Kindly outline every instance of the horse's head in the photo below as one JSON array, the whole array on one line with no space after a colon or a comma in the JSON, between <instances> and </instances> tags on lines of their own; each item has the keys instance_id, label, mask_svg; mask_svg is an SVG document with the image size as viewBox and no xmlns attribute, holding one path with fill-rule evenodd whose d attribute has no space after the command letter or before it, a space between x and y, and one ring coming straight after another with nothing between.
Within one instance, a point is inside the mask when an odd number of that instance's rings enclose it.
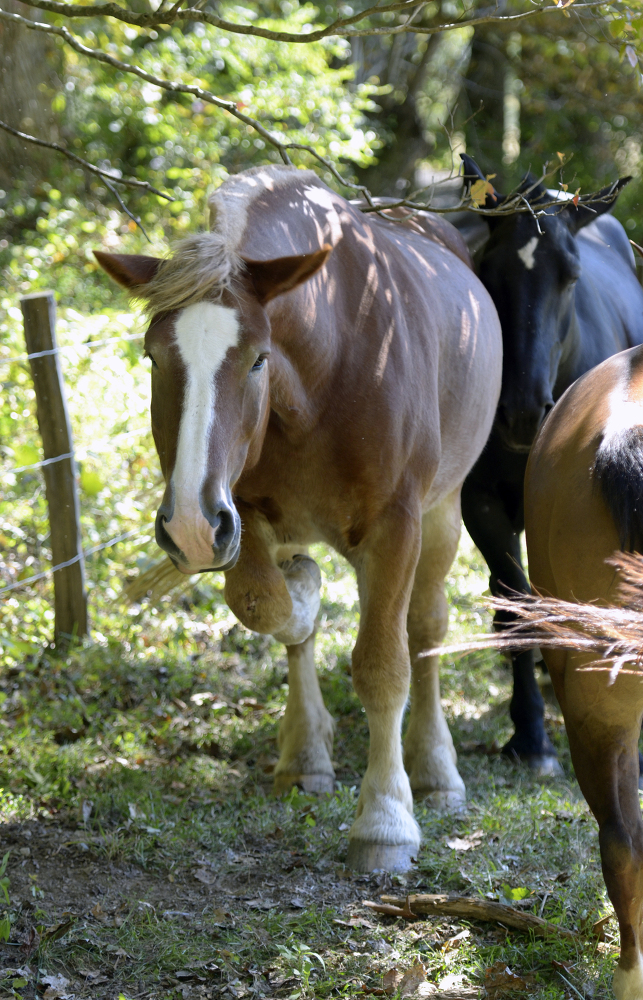
<instances>
[{"instance_id":1,"label":"horse's head","mask_svg":"<svg viewBox=\"0 0 643 1000\"><path fill-rule=\"evenodd\" d=\"M540 424L553 404L560 359L570 349L575 331L575 286L581 272L580 256L576 236L580 229L611 208L620 190L630 178L625 178L593 195L591 204L566 201L547 209L538 221L528 212L488 218L491 234L480 258L479 275L496 305L503 333L503 379L495 426L507 446L513 450L528 452ZM529 203L537 210L539 204L556 197L528 175L523 181L520 189ZM472 159L464 155L465 184L484 178ZM485 208L501 207L506 197L495 191L487 195Z\"/></svg>"},{"instance_id":2,"label":"horse's head","mask_svg":"<svg viewBox=\"0 0 643 1000\"><path fill-rule=\"evenodd\" d=\"M271 324L265 307L269 301L303 283L322 267L331 249L327 246L308 254L265 261L246 260L228 253L213 233L185 240L167 261L145 256L96 253L97 260L110 276L134 295L147 301L151 321L145 337L145 350L152 363L152 430L167 488L156 517L156 540L183 573L230 569L238 557L241 532L240 520L233 499L234 486L244 470L252 467L259 458L269 414L269 357L271 349Z\"/></svg>"}]
</instances>

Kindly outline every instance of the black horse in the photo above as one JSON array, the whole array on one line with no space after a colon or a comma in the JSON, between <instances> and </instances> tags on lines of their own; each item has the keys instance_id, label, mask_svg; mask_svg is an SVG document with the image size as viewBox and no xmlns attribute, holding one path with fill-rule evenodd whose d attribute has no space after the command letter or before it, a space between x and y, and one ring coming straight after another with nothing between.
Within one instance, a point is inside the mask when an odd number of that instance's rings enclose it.
<instances>
[{"instance_id":1,"label":"black horse","mask_svg":"<svg viewBox=\"0 0 643 1000\"><path fill-rule=\"evenodd\" d=\"M633 254L623 227L608 213L629 178L624 178L594 195L591 205L569 201L551 207L538 223L530 213L515 213L502 217L489 217L490 237L479 256L478 273L495 302L502 326L504 353L502 389L494 425L485 449L466 480L461 494L464 524L489 565L491 593L506 596L507 589L528 593L530 589L521 561L520 535L523 530L523 483L529 450L540 424L561 394L584 372L619 351L643 343L643 291L637 280ZM525 760L540 775L560 772L554 748L544 729L544 704L535 676L533 651L515 651L512 656L514 690L509 711L516 731L502 751ZM531 205L553 200L551 195L529 175L520 186ZM465 185L484 178L476 162L463 154ZM496 192L487 195L487 208L500 206L505 198ZM495 626L501 629L508 619L497 616Z\"/></svg>"}]
</instances>

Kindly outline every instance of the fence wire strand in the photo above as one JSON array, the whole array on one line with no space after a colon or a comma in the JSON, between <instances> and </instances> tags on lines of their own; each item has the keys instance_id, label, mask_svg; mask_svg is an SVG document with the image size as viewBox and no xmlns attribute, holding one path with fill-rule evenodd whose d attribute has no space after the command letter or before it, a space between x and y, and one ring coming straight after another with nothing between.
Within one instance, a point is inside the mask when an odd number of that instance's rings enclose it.
<instances>
[{"instance_id":1,"label":"fence wire strand","mask_svg":"<svg viewBox=\"0 0 643 1000\"><path fill-rule=\"evenodd\" d=\"M75 564L81 560L128 539L137 537L140 541L147 541L152 537L139 527L114 537L104 542L77 553L74 557L49 568L39 573L0 588L0 596L29 586ZM13 364L59 354L73 354L83 349L90 351L113 343L144 339L145 333L138 333L107 338L97 341L90 341L76 346L68 345L29 354L0 358L0 364ZM74 451L26 465L3 470L3 476L24 472L28 470L42 468L67 459L74 459ZM150 428L142 428L132 432L127 432L128 436L134 433L148 433Z\"/></svg>"},{"instance_id":2,"label":"fence wire strand","mask_svg":"<svg viewBox=\"0 0 643 1000\"><path fill-rule=\"evenodd\" d=\"M52 567L40 573L15 582L0 589L0 595L30 585L78 562L82 558L86 558L102 550L115 545L120 542L138 535L140 540L145 539L149 540L151 536L141 533L141 528L137 528L113 538L105 542L77 554L71 559Z\"/></svg>"},{"instance_id":3,"label":"fence wire strand","mask_svg":"<svg viewBox=\"0 0 643 1000\"><path fill-rule=\"evenodd\" d=\"M144 338L145 333L137 333L139 334L125 335L106 339L98 341L89 341L76 346L68 345L36 353L0 358L0 364L11 364L57 354L74 353L84 348L90 350L112 343L123 341L132 341Z\"/></svg>"}]
</instances>

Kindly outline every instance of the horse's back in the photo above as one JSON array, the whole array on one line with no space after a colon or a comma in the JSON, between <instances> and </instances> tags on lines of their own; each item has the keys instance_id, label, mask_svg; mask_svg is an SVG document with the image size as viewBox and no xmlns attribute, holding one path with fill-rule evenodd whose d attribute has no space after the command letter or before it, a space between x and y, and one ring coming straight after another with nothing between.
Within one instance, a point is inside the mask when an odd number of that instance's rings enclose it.
<instances>
[{"instance_id":1,"label":"horse's back","mask_svg":"<svg viewBox=\"0 0 643 1000\"><path fill-rule=\"evenodd\" d=\"M585 351L583 372L614 353L643 343L643 290L638 282L632 249L622 225L610 215L604 215L582 230L577 236L582 268L576 291L576 309Z\"/></svg>"}]
</instances>

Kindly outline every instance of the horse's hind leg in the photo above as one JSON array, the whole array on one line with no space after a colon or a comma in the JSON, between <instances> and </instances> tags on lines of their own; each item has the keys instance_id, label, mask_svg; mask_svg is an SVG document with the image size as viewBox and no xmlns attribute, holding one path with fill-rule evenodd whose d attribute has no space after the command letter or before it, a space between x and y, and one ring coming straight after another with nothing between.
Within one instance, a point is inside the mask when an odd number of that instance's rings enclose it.
<instances>
[{"instance_id":1,"label":"horse's hind leg","mask_svg":"<svg viewBox=\"0 0 643 1000\"><path fill-rule=\"evenodd\" d=\"M419 653L440 644L448 626L448 609L444 591L444 579L456 554L460 532L460 507L458 491L423 516L422 527L422 547L414 581L407 621L412 670L410 714L404 749L404 760L414 795L425 797L435 806L452 808L462 805L466 796L465 788L456 766L456 752L440 703L439 662L437 657L418 657Z\"/></svg>"},{"instance_id":2,"label":"horse's hind leg","mask_svg":"<svg viewBox=\"0 0 643 1000\"><path fill-rule=\"evenodd\" d=\"M507 511L505 500L498 490L482 488L476 480L470 478L465 481L462 493L463 520L474 542L483 554L490 571L490 589L494 596L507 597L507 590L529 594L530 590L521 562L519 526L513 524ZM531 650L515 651L511 653L513 689L510 707L510 716L515 728L514 733L502 750L505 755L522 760L539 776L557 775L562 773L554 748L545 730L544 721L544 703L536 678L534 667L534 655ZM514 621L511 613L499 613L494 620L494 627L499 628Z\"/></svg>"},{"instance_id":3,"label":"horse's hind leg","mask_svg":"<svg viewBox=\"0 0 643 1000\"><path fill-rule=\"evenodd\" d=\"M604 880L619 922L622 953L613 979L613 988L617 1000L643 1000L643 828L638 793L639 764L638 743L643 705L639 677L619 676L613 686L608 686L607 671L579 671L579 654L557 654L552 651L547 657L556 691L563 709L573 762L581 789L599 825L599 839ZM555 668L564 661L563 673ZM585 655L585 662L596 657Z\"/></svg>"}]
</instances>

